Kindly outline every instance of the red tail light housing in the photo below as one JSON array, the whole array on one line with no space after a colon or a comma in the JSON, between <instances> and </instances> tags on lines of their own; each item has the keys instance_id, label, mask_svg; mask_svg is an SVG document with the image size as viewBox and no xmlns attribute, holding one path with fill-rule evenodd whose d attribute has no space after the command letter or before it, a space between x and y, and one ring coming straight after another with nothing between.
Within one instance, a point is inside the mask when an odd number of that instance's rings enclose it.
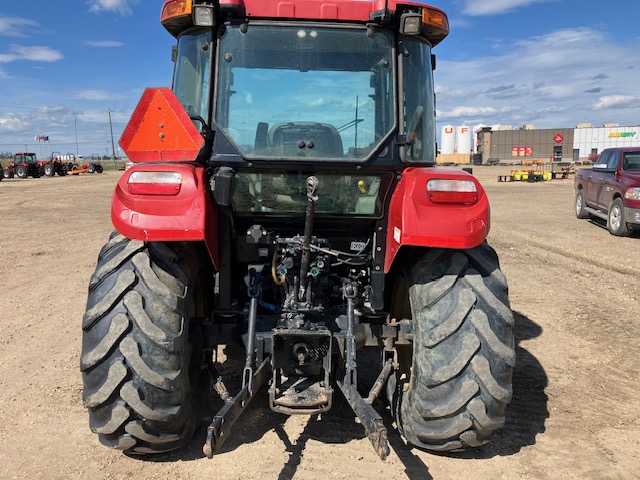
<instances>
[{"instance_id":1,"label":"red tail light housing","mask_svg":"<svg viewBox=\"0 0 640 480\"><path fill-rule=\"evenodd\" d=\"M478 192L475 184L472 180L450 179L431 179L426 183L427 196L432 203L439 204L445 204L472 205L478 202Z\"/></svg>"},{"instance_id":2,"label":"red tail light housing","mask_svg":"<svg viewBox=\"0 0 640 480\"><path fill-rule=\"evenodd\" d=\"M127 181L127 188L130 193L136 195L159 195L170 196L177 195L180 191L182 183L182 176L179 172L157 171L135 171L129 177Z\"/></svg>"}]
</instances>

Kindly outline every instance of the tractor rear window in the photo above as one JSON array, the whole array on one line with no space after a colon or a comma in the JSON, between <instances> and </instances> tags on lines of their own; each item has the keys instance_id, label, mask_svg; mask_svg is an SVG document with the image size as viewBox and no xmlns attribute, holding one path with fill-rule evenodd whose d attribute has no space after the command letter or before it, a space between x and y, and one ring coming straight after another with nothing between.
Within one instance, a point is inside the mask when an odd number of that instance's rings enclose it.
<instances>
[{"instance_id":1,"label":"tractor rear window","mask_svg":"<svg viewBox=\"0 0 640 480\"><path fill-rule=\"evenodd\" d=\"M229 26L222 37L219 49L216 121L245 157L291 159L312 158L335 159L365 159L393 127L393 39L386 31L378 31L369 36L366 29L287 26L250 25L243 34L239 27Z\"/></svg>"},{"instance_id":2,"label":"tractor rear window","mask_svg":"<svg viewBox=\"0 0 640 480\"><path fill-rule=\"evenodd\" d=\"M232 197L232 208L236 214L252 214L259 213L285 215L304 212L307 204L306 174L298 174L248 173L240 172L235 174ZM382 209L380 192L385 192L391 178L375 175L315 174L320 184L315 205L316 214L366 216L379 215Z\"/></svg>"}]
</instances>

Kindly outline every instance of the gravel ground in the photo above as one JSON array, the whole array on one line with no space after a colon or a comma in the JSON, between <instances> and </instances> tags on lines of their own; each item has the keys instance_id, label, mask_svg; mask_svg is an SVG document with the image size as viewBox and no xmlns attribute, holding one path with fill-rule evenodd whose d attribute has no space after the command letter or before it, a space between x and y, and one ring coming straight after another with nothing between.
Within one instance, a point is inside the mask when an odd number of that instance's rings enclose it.
<instances>
[{"instance_id":1,"label":"gravel ground","mask_svg":"<svg viewBox=\"0 0 640 480\"><path fill-rule=\"evenodd\" d=\"M288 417L271 413L263 391L240 420L220 455L209 461L201 453L205 423L187 449L147 459L133 458L101 446L88 427L88 417L81 400L82 383L79 368L80 337L87 287L99 250L111 231L110 198L120 173L112 172L77 177L3 180L0 184L0 244L4 258L0 268L0 478L86 479L155 478L190 479L316 479L320 478L465 479L636 479L640 470L640 427L637 412L640 408L638 288L637 278L640 271L639 238L614 238L600 223L576 219L573 213L573 180L498 183L498 175L508 173L511 167L474 167L474 172L486 188L492 205L492 229L488 239L500 255L502 267L509 281L512 307L516 314L517 364L514 374L514 396L507 415L507 425L489 446L459 455L435 455L407 447L397 433L390 431L392 453L386 462L379 461L345 401L338 398L331 411L321 416Z\"/></svg>"}]
</instances>

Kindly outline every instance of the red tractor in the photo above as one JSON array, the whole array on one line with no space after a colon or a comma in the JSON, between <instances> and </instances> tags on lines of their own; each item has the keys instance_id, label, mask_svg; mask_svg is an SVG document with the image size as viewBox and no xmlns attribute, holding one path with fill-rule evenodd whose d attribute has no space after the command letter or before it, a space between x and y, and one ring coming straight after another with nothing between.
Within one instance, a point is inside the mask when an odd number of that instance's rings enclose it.
<instances>
[{"instance_id":1,"label":"red tractor","mask_svg":"<svg viewBox=\"0 0 640 480\"><path fill-rule=\"evenodd\" d=\"M100 157L96 154L92 154L90 163L82 165L84 166L82 167L86 169L88 173L102 173L104 170L104 168L100 161Z\"/></svg>"},{"instance_id":2,"label":"red tractor","mask_svg":"<svg viewBox=\"0 0 640 480\"><path fill-rule=\"evenodd\" d=\"M45 173L44 166L44 162L37 160L36 153L28 152L17 152L14 156L13 161L3 169L3 174L4 178L12 178L15 176L22 179L29 177L37 178L43 176Z\"/></svg>"},{"instance_id":3,"label":"red tractor","mask_svg":"<svg viewBox=\"0 0 640 480\"><path fill-rule=\"evenodd\" d=\"M119 143L135 165L122 174L113 196L112 220L116 230L101 251L90 283L83 329L81 367L91 428L105 445L132 453L164 452L187 444L201 417L201 401L211 386L223 401L207 431L203 451L209 458L219 450L237 419L260 389L267 387L269 408L278 413L311 415L329 411L338 390L352 408L381 459L390 453L383 415L390 414L409 444L432 451L456 451L484 444L505 423L505 410L511 398L515 349L507 283L494 250L485 241L490 226L488 198L479 182L466 171L436 168L435 116L432 49L450 33L447 14L418 0L292 0L284 3L255 0L168 0L162 5L161 22L177 40L173 88L146 89ZM240 347L243 361L237 369L241 384L229 390L216 368L218 347ZM366 366L370 384L363 385L363 349L377 352L378 366Z\"/></svg>"},{"instance_id":4,"label":"red tractor","mask_svg":"<svg viewBox=\"0 0 640 480\"><path fill-rule=\"evenodd\" d=\"M52 152L49 159L44 165L44 175L51 177L55 175L66 176L68 172L68 164L64 157L58 152Z\"/></svg>"}]
</instances>

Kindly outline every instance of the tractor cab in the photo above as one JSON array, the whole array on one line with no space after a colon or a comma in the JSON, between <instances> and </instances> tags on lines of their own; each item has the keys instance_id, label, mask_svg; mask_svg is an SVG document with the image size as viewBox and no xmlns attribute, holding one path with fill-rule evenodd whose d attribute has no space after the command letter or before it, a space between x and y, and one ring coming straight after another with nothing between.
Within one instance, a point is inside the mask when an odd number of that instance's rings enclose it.
<instances>
[{"instance_id":1,"label":"tractor cab","mask_svg":"<svg viewBox=\"0 0 640 480\"><path fill-rule=\"evenodd\" d=\"M220 4L207 27L198 21L198 4L191 13L184 2L175 1L166 3L162 18L164 26L179 39L175 55L174 92L189 115L203 127L207 126L215 132L211 147L202 153L213 163L236 163L239 169L250 163L268 168L275 163L303 165L347 163L353 168L364 163L390 166L418 162L435 163L435 98L431 71L435 64L430 50L448 34L448 19L439 9L417 4L398 5L391 16L386 10L375 11L378 2L348 2L331 21L327 21L323 2L310 1L283 22L275 7L257 2ZM175 10L179 3L184 5L184 10Z\"/></svg>"}]
</instances>

